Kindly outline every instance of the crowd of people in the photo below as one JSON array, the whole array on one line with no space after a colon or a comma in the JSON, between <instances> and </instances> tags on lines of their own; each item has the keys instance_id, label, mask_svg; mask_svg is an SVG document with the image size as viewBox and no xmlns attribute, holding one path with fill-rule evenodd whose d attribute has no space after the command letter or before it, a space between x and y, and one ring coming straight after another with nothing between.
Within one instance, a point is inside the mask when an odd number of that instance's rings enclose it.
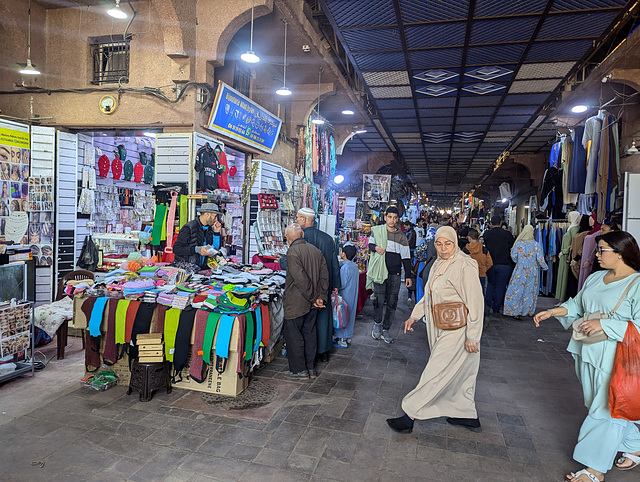
<instances>
[{"instance_id":1,"label":"crowd of people","mask_svg":"<svg viewBox=\"0 0 640 482\"><path fill-rule=\"evenodd\" d=\"M386 343L394 343L389 331L394 321L402 278L409 291L409 306L416 299L411 315L404 323L404 333L413 332L415 322L425 321L430 354L417 386L402 399L402 416L386 419L390 429L400 433L411 433L416 420L445 417L448 423L476 431L482 430L475 403L475 387L480 364L480 343L483 330L491 313L499 313L519 319L535 314L540 274L548 266L532 226L525 226L516 240L497 215L482 232L475 226L452 227L446 223L422 223L416 228L408 220L398 224L399 210L392 206L385 211L384 224L373 227L369 239L370 259L367 274L367 286L372 288L374 313L371 336ZM552 317L582 335L572 337L567 350L573 355L588 414L581 428L573 459L586 467L565 477L567 481L602 482L607 471L614 465L621 470L631 470L640 464L640 432L636 421L611 417L609 385L618 343L624 340L629 323L640 329L640 250L634 238L613 223L599 225L594 217L569 213L570 226L564 235L559 263L556 295L564 302L557 307L534 315L535 326ZM358 267L351 260L356 256L356 247L347 244L340 249L341 264L331 238L313 227L315 213L307 207L298 212L297 222L287 228L286 237L290 247L283 264L288 273L284 296L285 334L290 371L284 373L288 378L316 378L315 361L325 359L330 347L348 348L353 334L358 293ZM348 310L346 327L332 329L331 294L340 295ZM599 336L598 342L584 341L592 336Z\"/></svg>"}]
</instances>

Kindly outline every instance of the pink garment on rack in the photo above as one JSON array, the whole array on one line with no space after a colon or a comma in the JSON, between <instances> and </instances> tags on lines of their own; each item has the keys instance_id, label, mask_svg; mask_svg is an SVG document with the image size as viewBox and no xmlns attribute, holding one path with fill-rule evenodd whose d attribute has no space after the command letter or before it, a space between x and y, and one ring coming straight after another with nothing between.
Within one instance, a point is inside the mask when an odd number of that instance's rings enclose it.
<instances>
[{"instance_id":1,"label":"pink garment on rack","mask_svg":"<svg viewBox=\"0 0 640 482\"><path fill-rule=\"evenodd\" d=\"M303 185L303 207L309 207L307 204L307 198L308 186L305 182Z\"/></svg>"}]
</instances>

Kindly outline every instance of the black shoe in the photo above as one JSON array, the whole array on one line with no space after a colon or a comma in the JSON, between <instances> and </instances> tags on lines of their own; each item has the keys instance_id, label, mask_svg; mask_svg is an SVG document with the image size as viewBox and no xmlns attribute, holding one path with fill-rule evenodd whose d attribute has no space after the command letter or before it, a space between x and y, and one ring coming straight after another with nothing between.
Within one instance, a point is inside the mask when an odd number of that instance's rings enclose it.
<instances>
[{"instance_id":1,"label":"black shoe","mask_svg":"<svg viewBox=\"0 0 640 482\"><path fill-rule=\"evenodd\" d=\"M413 429L414 422L406 414L401 417L394 418L390 418L386 420L390 428L395 431L402 434L407 434L411 433Z\"/></svg>"},{"instance_id":2,"label":"black shoe","mask_svg":"<svg viewBox=\"0 0 640 482\"><path fill-rule=\"evenodd\" d=\"M320 354L320 362L324 363L328 363L329 361L329 353L327 352Z\"/></svg>"},{"instance_id":3,"label":"black shoe","mask_svg":"<svg viewBox=\"0 0 640 482\"><path fill-rule=\"evenodd\" d=\"M453 425L460 426L464 427L475 432L481 432L481 426L480 422L478 418L474 419L466 418L457 418L447 417L446 422Z\"/></svg>"},{"instance_id":4,"label":"black shoe","mask_svg":"<svg viewBox=\"0 0 640 482\"><path fill-rule=\"evenodd\" d=\"M285 377L291 379L296 379L300 380L309 379L309 375L308 371L304 370L306 371L297 372L285 371L284 374Z\"/></svg>"}]
</instances>

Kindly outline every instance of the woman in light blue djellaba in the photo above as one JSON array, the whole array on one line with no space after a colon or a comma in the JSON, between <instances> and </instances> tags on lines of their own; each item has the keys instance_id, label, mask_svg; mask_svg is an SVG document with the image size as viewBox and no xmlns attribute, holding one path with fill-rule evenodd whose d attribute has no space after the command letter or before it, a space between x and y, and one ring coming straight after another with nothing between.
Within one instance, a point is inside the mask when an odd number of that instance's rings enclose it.
<instances>
[{"instance_id":1,"label":"woman in light blue djellaba","mask_svg":"<svg viewBox=\"0 0 640 482\"><path fill-rule=\"evenodd\" d=\"M519 320L521 316L532 316L535 311L539 288L539 269L548 270L547 265L544 259L544 255L539 248L539 244L535 241L533 227L527 224L516 240L511 250L511 257L516 264L506 291L503 313L508 316L512 316Z\"/></svg>"},{"instance_id":2,"label":"woman in light blue djellaba","mask_svg":"<svg viewBox=\"0 0 640 482\"><path fill-rule=\"evenodd\" d=\"M624 231L613 231L597 237L596 255L603 270L591 274L586 280L581 291L575 297L568 300L559 307L538 313L534 318L535 325L553 316L557 318L565 328L570 328L575 320L585 315L599 311L610 314L615 311L611 317L586 321L580 324L579 329L587 337L602 330L609 339L591 344L585 344L572 338L567 349L575 360L576 373L582 386L585 405L588 409L588 414L581 427L573 455L574 460L587 467L577 472L567 475L566 480L580 482L602 482L605 474L614 463L619 470L631 470L640 464L640 433L637 425L640 421L630 421L612 418L609 407L609 387L617 344L623 340L630 320L640 330L640 273L640 252L634 237ZM623 453L616 461L617 452Z\"/></svg>"}]
</instances>

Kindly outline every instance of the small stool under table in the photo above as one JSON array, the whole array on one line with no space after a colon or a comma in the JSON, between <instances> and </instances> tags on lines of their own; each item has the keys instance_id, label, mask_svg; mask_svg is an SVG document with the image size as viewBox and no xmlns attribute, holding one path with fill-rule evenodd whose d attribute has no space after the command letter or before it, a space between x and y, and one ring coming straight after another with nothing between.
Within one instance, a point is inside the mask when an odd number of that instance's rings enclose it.
<instances>
[{"instance_id":1,"label":"small stool under table","mask_svg":"<svg viewBox=\"0 0 640 482\"><path fill-rule=\"evenodd\" d=\"M151 401L154 390L165 388L167 389L167 393L171 393L172 389L168 368L166 362L139 363L137 359L132 364L130 383L127 394L129 395L134 389L140 391L140 401Z\"/></svg>"}]
</instances>

